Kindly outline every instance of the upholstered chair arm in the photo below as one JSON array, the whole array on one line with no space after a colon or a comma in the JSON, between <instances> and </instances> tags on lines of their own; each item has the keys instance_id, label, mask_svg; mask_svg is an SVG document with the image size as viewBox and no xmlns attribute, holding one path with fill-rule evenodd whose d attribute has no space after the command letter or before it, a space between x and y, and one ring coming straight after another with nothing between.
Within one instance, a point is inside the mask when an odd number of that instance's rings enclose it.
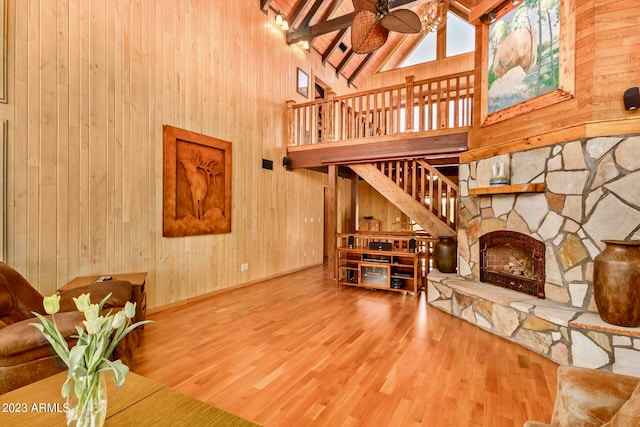
<instances>
[{"instance_id":1,"label":"upholstered chair arm","mask_svg":"<svg viewBox=\"0 0 640 427\"><path fill-rule=\"evenodd\" d=\"M97 304L110 293L112 294L103 308L119 307L123 307L127 301L131 301L132 287L130 282L122 280L112 280L112 281L92 283L88 285L79 287L60 293L61 298L60 303L60 311L75 311L77 309L72 299L86 293L90 294L91 303Z\"/></svg>"},{"instance_id":2,"label":"upholstered chair arm","mask_svg":"<svg viewBox=\"0 0 640 427\"><path fill-rule=\"evenodd\" d=\"M631 396L638 382L639 378L597 370L577 367L561 366L558 370L558 388L551 422L553 426L579 426L583 427L600 426L610 420L613 416Z\"/></svg>"},{"instance_id":3,"label":"upholstered chair arm","mask_svg":"<svg viewBox=\"0 0 640 427\"><path fill-rule=\"evenodd\" d=\"M36 317L5 326L0 331L0 360L7 357L16 357L16 355L30 352L42 348L49 348L50 345L42 333L37 329L29 324L32 323L41 323ZM55 322L57 327L65 339L72 340L72 335L77 335L76 326L82 326L82 321L84 317L82 313L77 311L73 312L59 313L55 315ZM51 319L53 317L49 315L44 317ZM50 352L53 352L52 347Z\"/></svg>"}]
</instances>

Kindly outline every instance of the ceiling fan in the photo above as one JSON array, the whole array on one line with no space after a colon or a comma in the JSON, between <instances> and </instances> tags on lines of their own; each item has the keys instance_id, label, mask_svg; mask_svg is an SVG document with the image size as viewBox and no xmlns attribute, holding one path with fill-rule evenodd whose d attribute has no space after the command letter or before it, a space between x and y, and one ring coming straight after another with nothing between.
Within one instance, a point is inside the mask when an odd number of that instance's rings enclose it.
<instances>
[{"instance_id":1,"label":"ceiling fan","mask_svg":"<svg viewBox=\"0 0 640 427\"><path fill-rule=\"evenodd\" d=\"M389 31L394 31L402 33L417 33L421 31L422 25L420 18L415 12L407 9L398 9L391 11L389 9L393 2L388 0L353 0L355 15L352 25L351 32L351 42L353 51L359 54L370 53L381 47L387 40Z\"/></svg>"}]
</instances>

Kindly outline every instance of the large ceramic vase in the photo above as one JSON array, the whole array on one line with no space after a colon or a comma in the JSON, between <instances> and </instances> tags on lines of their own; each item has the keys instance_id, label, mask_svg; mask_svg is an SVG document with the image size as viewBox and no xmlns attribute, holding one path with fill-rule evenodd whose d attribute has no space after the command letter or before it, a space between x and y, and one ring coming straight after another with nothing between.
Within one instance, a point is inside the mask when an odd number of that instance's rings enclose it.
<instances>
[{"instance_id":1,"label":"large ceramic vase","mask_svg":"<svg viewBox=\"0 0 640 427\"><path fill-rule=\"evenodd\" d=\"M627 327L640 327L640 240L602 240L606 245L604 250L595 258L593 278L594 286L594 297L601 319L610 324Z\"/></svg>"},{"instance_id":2,"label":"large ceramic vase","mask_svg":"<svg viewBox=\"0 0 640 427\"><path fill-rule=\"evenodd\" d=\"M435 244L434 251L434 259L436 267L441 273L455 273L457 268L457 245L453 237L440 237L440 240Z\"/></svg>"}]
</instances>

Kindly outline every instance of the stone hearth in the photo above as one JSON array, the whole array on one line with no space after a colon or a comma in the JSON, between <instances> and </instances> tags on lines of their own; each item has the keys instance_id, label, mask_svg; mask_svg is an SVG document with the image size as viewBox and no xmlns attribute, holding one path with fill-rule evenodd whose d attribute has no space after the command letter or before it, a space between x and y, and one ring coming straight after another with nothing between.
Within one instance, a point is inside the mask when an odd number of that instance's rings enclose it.
<instances>
[{"instance_id":1,"label":"stone hearth","mask_svg":"<svg viewBox=\"0 0 640 427\"><path fill-rule=\"evenodd\" d=\"M572 365L606 370L640 377L640 328L626 328L608 324L601 320L597 313L583 311L570 305L538 298L516 291L433 270L428 277L428 300L431 305L489 331L533 350L563 365Z\"/></svg>"},{"instance_id":2,"label":"stone hearth","mask_svg":"<svg viewBox=\"0 0 640 427\"><path fill-rule=\"evenodd\" d=\"M458 276L440 276L437 271L429 275L429 301L433 305L541 353L560 363L630 373L640 376L640 329L615 327L600 321L593 297L593 261L604 247L603 239L640 239L640 135L593 138L560 143L530 150L502 155L462 164L459 171L460 196L458 230ZM523 233L543 242L545 247L545 300L480 282L480 236L497 230L509 230ZM504 162L511 184L530 183L546 183L546 190L542 193L506 194L470 196L469 188L488 187L495 161ZM505 292L515 292L518 296L496 301ZM486 289L479 290L478 283Z\"/></svg>"}]
</instances>

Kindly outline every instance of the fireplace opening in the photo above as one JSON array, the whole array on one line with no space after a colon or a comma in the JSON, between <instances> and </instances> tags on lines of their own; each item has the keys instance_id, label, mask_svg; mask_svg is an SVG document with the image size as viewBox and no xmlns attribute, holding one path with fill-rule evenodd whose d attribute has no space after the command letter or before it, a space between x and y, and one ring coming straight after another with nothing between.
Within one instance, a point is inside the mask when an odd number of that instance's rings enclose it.
<instances>
[{"instance_id":1,"label":"fireplace opening","mask_svg":"<svg viewBox=\"0 0 640 427\"><path fill-rule=\"evenodd\" d=\"M545 280L545 247L543 242L525 234L513 231L500 230L484 234L479 238L480 250L480 281L494 284L541 298L545 298L544 288Z\"/></svg>"}]
</instances>

